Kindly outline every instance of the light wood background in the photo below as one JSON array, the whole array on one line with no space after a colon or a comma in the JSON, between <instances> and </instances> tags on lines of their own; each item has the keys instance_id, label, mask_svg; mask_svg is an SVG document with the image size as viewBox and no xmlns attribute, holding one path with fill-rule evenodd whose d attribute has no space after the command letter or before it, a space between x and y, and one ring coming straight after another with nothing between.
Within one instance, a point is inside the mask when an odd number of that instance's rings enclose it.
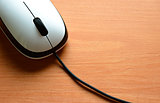
<instances>
[{"instance_id":1,"label":"light wood background","mask_svg":"<svg viewBox=\"0 0 160 103\"><path fill-rule=\"evenodd\" d=\"M160 0L51 0L63 17L67 27L68 28L69 38L68 42L64 49L59 52L60 57L69 68L74 73L83 80L103 91L113 96L136 103L156 103L160 102ZM109 103L109 102L89 92L75 83L63 70L52 56L42 60L30 60L19 53L9 42L0 30L0 102L3 103Z\"/></svg>"}]
</instances>

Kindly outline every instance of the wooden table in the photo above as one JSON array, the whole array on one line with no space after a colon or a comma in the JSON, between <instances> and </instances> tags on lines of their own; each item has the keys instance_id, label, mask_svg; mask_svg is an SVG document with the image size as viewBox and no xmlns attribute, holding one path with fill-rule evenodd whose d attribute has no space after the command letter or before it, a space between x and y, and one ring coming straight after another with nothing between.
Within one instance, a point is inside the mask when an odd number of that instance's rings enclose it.
<instances>
[{"instance_id":1,"label":"wooden table","mask_svg":"<svg viewBox=\"0 0 160 103\"><path fill-rule=\"evenodd\" d=\"M67 28L68 28L69 38L68 42L64 49L58 53L63 61L70 69L74 73L80 78L86 82L113 96L136 103L156 103L160 102L160 0L87 0L52 0L54 4L61 14L65 21ZM109 101L105 100L81 87L74 82L63 70L55 59L51 56L45 59L39 60L30 60L19 53L10 43L0 30L0 102L3 103L109 103Z\"/></svg>"}]
</instances>

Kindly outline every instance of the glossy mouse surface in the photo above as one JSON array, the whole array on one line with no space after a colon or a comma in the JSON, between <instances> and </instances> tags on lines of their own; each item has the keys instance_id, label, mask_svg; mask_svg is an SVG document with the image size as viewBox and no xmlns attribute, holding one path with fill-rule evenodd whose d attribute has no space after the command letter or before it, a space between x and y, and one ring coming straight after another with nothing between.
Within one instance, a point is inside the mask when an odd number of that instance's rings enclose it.
<instances>
[{"instance_id":1,"label":"glossy mouse surface","mask_svg":"<svg viewBox=\"0 0 160 103\"><path fill-rule=\"evenodd\" d=\"M57 51L62 48L65 44L67 40L68 36L66 27L64 22L62 18L50 0L0 0L0 22L2 22L3 26L1 26L2 31L3 30L7 37L16 48L23 54L28 57L33 58L43 58L51 54L52 54L53 51Z\"/></svg>"}]
</instances>

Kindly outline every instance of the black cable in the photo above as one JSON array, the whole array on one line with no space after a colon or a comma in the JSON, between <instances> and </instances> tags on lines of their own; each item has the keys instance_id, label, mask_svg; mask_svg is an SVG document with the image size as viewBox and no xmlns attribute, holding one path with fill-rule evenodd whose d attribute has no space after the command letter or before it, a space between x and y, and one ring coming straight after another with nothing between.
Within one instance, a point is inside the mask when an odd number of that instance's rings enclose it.
<instances>
[{"instance_id":1,"label":"black cable","mask_svg":"<svg viewBox=\"0 0 160 103\"><path fill-rule=\"evenodd\" d=\"M130 102L116 98L107 94L103 92L88 84L80 79L71 72L65 65L59 57L54 51L53 53L55 57L56 57L59 62L70 76L77 82L77 81L81 83L92 90L93 90L99 94L107 98L112 101L120 103L130 103Z\"/></svg>"}]
</instances>

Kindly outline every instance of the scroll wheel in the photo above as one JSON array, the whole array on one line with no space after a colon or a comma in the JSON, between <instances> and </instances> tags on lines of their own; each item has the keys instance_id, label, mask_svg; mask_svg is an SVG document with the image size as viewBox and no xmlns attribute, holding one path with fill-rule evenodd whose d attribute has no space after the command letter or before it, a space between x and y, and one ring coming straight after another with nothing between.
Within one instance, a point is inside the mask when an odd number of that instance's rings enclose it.
<instances>
[{"instance_id":1,"label":"scroll wheel","mask_svg":"<svg viewBox=\"0 0 160 103\"><path fill-rule=\"evenodd\" d=\"M46 36L48 34L48 30L47 29L43 23L40 18L37 17L33 19L33 21L41 35L44 36Z\"/></svg>"}]
</instances>

